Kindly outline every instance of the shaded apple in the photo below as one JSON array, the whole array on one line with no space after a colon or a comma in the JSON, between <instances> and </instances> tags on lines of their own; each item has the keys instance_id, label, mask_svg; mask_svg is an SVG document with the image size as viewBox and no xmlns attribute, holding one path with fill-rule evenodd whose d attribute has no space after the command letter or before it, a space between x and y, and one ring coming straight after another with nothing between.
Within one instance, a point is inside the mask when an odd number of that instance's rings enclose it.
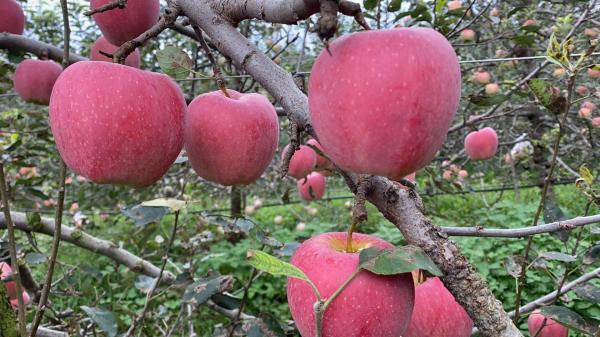
<instances>
[{"instance_id":1,"label":"shaded apple","mask_svg":"<svg viewBox=\"0 0 600 337\"><path fill-rule=\"evenodd\" d=\"M160 9L159 0L128 0L125 8L118 8L93 15L94 20L107 40L112 44L118 46L140 35L153 26L159 20ZM114 0L91 0L91 8L95 9L109 3L114 2Z\"/></svg>"},{"instance_id":2,"label":"shaded apple","mask_svg":"<svg viewBox=\"0 0 600 337\"><path fill-rule=\"evenodd\" d=\"M288 175L297 179L301 179L303 178L313 171L316 166L317 160L317 156L314 150L309 147L304 145L300 145L299 149L295 151L291 159L289 164ZM286 145L283 151L281 156L282 160L287 152L290 145Z\"/></svg>"},{"instance_id":3,"label":"shaded apple","mask_svg":"<svg viewBox=\"0 0 600 337\"><path fill-rule=\"evenodd\" d=\"M62 70L61 66L55 62L50 60L41 60L27 59L18 64L12 78L15 89L18 95L25 101L34 103L47 104L49 103L53 87Z\"/></svg>"},{"instance_id":4,"label":"shaded apple","mask_svg":"<svg viewBox=\"0 0 600 337\"><path fill-rule=\"evenodd\" d=\"M464 140L464 145L466 153L471 160L484 160L492 158L496 154L498 146L498 138L495 130L489 127L487 127L480 130L469 133Z\"/></svg>"},{"instance_id":5,"label":"shaded apple","mask_svg":"<svg viewBox=\"0 0 600 337\"><path fill-rule=\"evenodd\" d=\"M596 127L600 127L600 117L596 117L592 119L592 126L598 128Z\"/></svg>"},{"instance_id":6,"label":"shaded apple","mask_svg":"<svg viewBox=\"0 0 600 337\"><path fill-rule=\"evenodd\" d=\"M591 68L588 68L587 73L589 77L595 79L600 78L600 70L596 70Z\"/></svg>"},{"instance_id":7,"label":"shaded apple","mask_svg":"<svg viewBox=\"0 0 600 337\"><path fill-rule=\"evenodd\" d=\"M91 52L90 59L93 61L99 61L112 62L112 59L100 53L100 51L105 53L112 54L119 48L109 42L104 36L100 36L94 43L91 48ZM140 54L138 49L136 49L130 54L129 54L125 60L124 64L136 68L140 68Z\"/></svg>"},{"instance_id":8,"label":"shaded apple","mask_svg":"<svg viewBox=\"0 0 600 337\"><path fill-rule=\"evenodd\" d=\"M459 35L459 39L465 42L471 42L475 41L476 37L476 33L474 30L470 29L465 29L461 31Z\"/></svg>"},{"instance_id":9,"label":"shaded apple","mask_svg":"<svg viewBox=\"0 0 600 337\"><path fill-rule=\"evenodd\" d=\"M274 107L265 96L254 93L243 94L233 90L227 90L230 97L226 97L221 90L200 95L193 100L189 106L185 122L185 147L191 164L197 174L203 178L226 186L250 184L259 178L271 162L276 152L279 139L279 127L277 115Z\"/></svg>"},{"instance_id":10,"label":"shaded apple","mask_svg":"<svg viewBox=\"0 0 600 337\"><path fill-rule=\"evenodd\" d=\"M528 329L531 336L542 337L568 337L568 328L567 328L553 320L549 318L545 318L540 312L540 310L536 310L528 317Z\"/></svg>"},{"instance_id":11,"label":"shaded apple","mask_svg":"<svg viewBox=\"0 0 600 337\"><path fill-rule=\"evenodd\" d=\"M398 337L404 332L409 323L414 301L414 287L411 274L407 273L393 276L380 276L363 270L340 294L324 312L322 337ZM328 298L340 287L357 268L359 260L359 252L345 252L347 233L336 232L320 234L302 243L292 256L291 263L303 271L316 286L323 298ZM287 289L288 301L292 316L302 337L315 337L315 318L313 310L316 298L310 287L305 281L289 278ZM391 248L392 244L373 236L355 233L353 237L353 247L358 250L368 247Z\"/></svg>"},{"instance_id":12,"label":"shaded apple","mask_svg":"<svg viewBox=\"0 0 600 337\"><path fill-rule=\"evenodd\" d=\"M490 95L499 93L500 92L500 88L498 84L496 83L489 83L485 86L485 90L486 94Z\"/></svg>"},{"instance_id":13,"label":"shaded apple","mask_svg":"<svg viewBox=\"0 0 600 337\"><path fill-rule=\"evenodd\" d=\"M416 171L429 163L441 147L457 108L460 97L460 72L456 54L447 40L440 33L428 28L397 28L393 29L360 32L347 35L336 40L330 46L330 52L323 51L313 66L309 84L309 109L312 123L322 147L333 162L341 168L352 172L379 175L396 180Z\"/></svg>"},{"instance_id":14,"label":"shaded apple","mask_svg":"<svg viewBox=\"0 0 600 337\"><path fill-rule=\"evenodd\" d=\"M315 200L320 199L323 197L325 190L326 179L323 175L318 172L313 172L304 178L297 181L297 187L301 198L307 201Z\"/></svg>"},{"instance_id":15,"label":"shaded apple","mask_svg":"<svg viewBox=\"0 0 600 337\"><path fill-rule=\"evenodd\" d=\"M122 184L140 187L151 185L163 176L180 153L183 146L183 130L184 116L186 109L185 100L179 87L168 77L162 74L144 71L118 64L95 61L82 61L69 66L59 77L53 90L50 105L50 125L60 154L70 168L76 173L94 182L104 184Z\"/></svg>"},{"instance_id":16,"label":"shaded apple","mask_svg":"<svg viewBox=\"0 0 600 337\"><path fill-rule=\"evenodd\" d=\"M13 0L2 0L0 3L0 33L9 33L21 35L24 31L25 25L25 16L23 10L21 6L17 1Z\"/></svg>"},{"instance_id":17,"label":"shaded apple","mask_svg":"<svg viewBox=\"0 0 600 337\"><path fill-rule=\"evenodd\" d=\"M481 84L487 84L490 82L491 78L491 76L489 72L483 70L479 70L475 72L472 77L473 81L474 81Z\"/></svg>"},{"instance_id":18,"label":"shaded apple","mask_svg":"<svg viewBox=\"0 0 600 337\"><path fill-rule=\"evenodd\" d=\"M455 300L452 294L446 289L441 280L437 277L433 277L428 279L423 283L416 286L415 293L415 303L412 316L409 327L403 337L470 337L473 326L473 322L465 311Z\"/></svg>"},{"instance_id":19,"label":"shaded apple","mask_svg":"<svg viewBox=\"0 0 600 337\"><path fill-rule=\"evenodd\" d=\"M589 89L585 86L584 85L580 85L576 87L576 92L580 95L584 96L588 94L589 93Z\"/></svg>"}]
</instances>

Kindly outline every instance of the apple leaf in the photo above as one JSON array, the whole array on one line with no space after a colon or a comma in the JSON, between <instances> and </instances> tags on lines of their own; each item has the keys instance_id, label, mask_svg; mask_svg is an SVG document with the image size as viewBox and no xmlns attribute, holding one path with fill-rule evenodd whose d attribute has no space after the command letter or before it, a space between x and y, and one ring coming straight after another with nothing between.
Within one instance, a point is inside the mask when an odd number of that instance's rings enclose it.
<instances>
[{"instance_id":1,"label":"apple leaf","mask_svg":"<svg viewBox=\"0 0 600 337\"><path fill-rule=\"evenodd\" d=\"M541 313L544 317L552 319L565 326L570 329L585 333L594 335L598 330L598 324L587 321L577 313L565 307L550 305L552 306L547 306L540 309Z\"/></svg>"},{"instance_id":2,"label":"apple leaf","mask_svg":"<svg viewBox=\"0 0 600 337\"><path fill-rule=\"evenodd\" d=\"M470 95L469 98L470 102L478 106L482 107L486 107L496 105L502 103L510 98L506 95L500 94L493 94L489 95L487 94L483 94L481 95Z\"/></svg>"},{"instance_id":3,"label":"apple leaf","mask_svg":"<svg viewBox=\"0 0 600 337\"><path fill-rule=\"evenodd\" d=\"M113 312L94 307L81 306L81 308L92 321L97 324L99 328L103 331L110 337L114 337L118 334L117 326L117 322Z\"/></svg>"},{"instance_id":4,"label":"apple leaf","mask_svg":"<svg viewBox=\"0 0 600 337\"><path fill-rule=\"evenodd\" d=\"M124 215L134 220L137 226L144 226L148 224L158 220L168 213L168 207L144 207L139 205L135 205L135 206L124 208L121 211Z\"/></svg>"},{"instance_id":5,"label":"apple leaf","mask_svg":"<svg viewBox=\"0 0 600 337\"><path fill-rule=\"evenodd\" d=\"M504 259L504 267L508 274L515 278L521 277L520 276L522 272L522 267L524 259L522 256L509 256Z\"/></svg>"},{"instance_id":6,"label":"apple leaf","mask_svg":"<svg viewBox=\"0 0 600 337\"><path fill-rule=\"evenodd\" d=\"M176 79L180 78L184 78L188 76L193 66L193 62L187 53L186 53L177 47L173 46L166 46L166 47L158 51L156 55L160 68L168 75Z\"/></svg>"},{"instance_id":7,"label":"apple leaf","mask_svg":"<svg viewBox=\"0 0 600 337\"><path fill-rule=\"evenodd\" d=\"M576 258L575 256L558 252L541 252L538 257L548 260L555 260L563 262L573 262L577 259Z\"/></svg>"},{"instance_id":8,"label":"apple leaf","mask_svg":"<svg viewBox=\"0 0 600 337\"><path fill-rule=\"evenodd\" d=\"M583 257L582 262L587 265L592 264L599 260L600 260L600 243L589 248L585 253Z\"/></svg>"},{"instance_id":9,"label":"apple leaf","mask_svg":"<svg viewBox=\"0 0 600 337\"><path fill-rule=\"evenodd\" d=\"M410 246L396 247L384 250L374 247L366 248L361 251L359 257L359 268L364 269L379 275L393 275L410 272L418 269L425 270L436 276L444 275L431 259L417 246Z\"/></svg>"},{"instance_id":10,"label":"apple leaf","mask_svg":"<svg viewBox=\"0 0 600 337\"><path fill-rule=\"evenodd\" d=\"M278 321L272 316L268 314L262 313L251 323L249 330L246 335L249 337L284 337L286 336L285 332Z\"/></svg>"},{"instance_id":11,"label":"apple leaf","mask_svg":"<svg viewBox=\"0 0 600 337\"><path fill-rule=\"evenodd\" d=\"M169 208L174 211L178 211L184 208L187 204L187 202L185 201L180 200L172 198L160 198L152 200L143 202L139 205L146 207L165 207Z\"/></svg>"},{"instance_id":12,"label":"apple leaf","mask_svg":"<svg viewBox=\"0 0 600 337\"><path fill-rule=\"evenodd\" d=\"M250 265L257 269L273 275L280 275L300 279L305 281L309 281L308 277L298 268L291 264L281 260L269 254L259 250L247 250L247 259Z\"/></svg>"},{"instance_id":13,"label":"apple leaf","mask_svg":"<svg viewBox=\"0 0 600 337\"><path fill-rule=\"evenodd\" d=\"M201 279L189 285L186 289L183 296L183 302L191 303L195 305L199 305L204 303L208 300L214 295L218 293L223 291L223 284L228 282L227 280L227 276L223 277L216 275Z\"/></svg>"},{"instance_id":14,"label":"apple leaf","mask_svg":"<svg viewBox=\"0 0 600 337\"><path fill-rule=\"evenodd\" d=\"M378 2L377 0L365 0L363 3L365 9L367 10L371 10L375 8L377 6Z\"/></svg>"},{"instance_id":15,"label":"apple leaf","mask_svg":"<svg viewBox=\"0 0 600 337\"><path fill-rule=\"evenodd\" d=\"M595 64L591 66L590 69L597 71L600 71L600 64Z\"/></svg>"},{"instance_id":16,"label":"apple leaf","mask_svg":"<svg viewBox=\"0 0 600 337\"><path fill-rule=\"evenodd\" d=\"M591 284L584 284L577 286L574 290L577 295L579 298L587 300L600 304L600 288L597 287Z\"/></svg>"}]
</instances>

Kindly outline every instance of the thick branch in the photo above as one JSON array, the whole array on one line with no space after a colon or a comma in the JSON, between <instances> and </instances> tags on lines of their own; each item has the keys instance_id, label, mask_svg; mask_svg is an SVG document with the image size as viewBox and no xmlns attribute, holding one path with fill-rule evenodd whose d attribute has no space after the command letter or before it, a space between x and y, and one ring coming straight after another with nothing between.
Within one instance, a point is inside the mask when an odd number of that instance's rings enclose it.
<instances>
[{"instance_id":1,"label":"thick branch","mask_svg":"<svg viewBox=\"0 0 600 337\"><path fill-rule=\"evenodd\" d=\"M49 44L31 39L23 36L7 33L0 33L0 49L5 49L15 51L29 52L41 57L45 57L62 63L64 50ZM87 60L87 58L71 53L69 57L69 61L71 64L79 61Z\"/></svg>"},{"instance_id":2,"label":"thick branch","mask_svg":"<svg viewBox=\"0 0 600 337\"><path fill-rule=\"evenodd\" d=\"M319 0L246 0L244 1L201 1L204 3L212 3L206 7L212 7L211 12L213 11L221 17L226 18L232 22L237 23L245 19L258 19L274 23L295 24L299 21L303 20L318 12L320 4Z\"/></svg>"}]
</instances>

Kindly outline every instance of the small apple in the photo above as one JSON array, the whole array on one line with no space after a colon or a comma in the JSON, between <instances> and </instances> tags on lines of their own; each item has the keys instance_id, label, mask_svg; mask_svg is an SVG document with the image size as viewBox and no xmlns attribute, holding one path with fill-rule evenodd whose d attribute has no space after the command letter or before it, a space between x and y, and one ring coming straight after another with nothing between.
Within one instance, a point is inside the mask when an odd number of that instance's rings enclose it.
<instances>
[{"instance_id":1,"label":"small apple","mask_svg":"<svg viewBox=\"0 0 600 337\"><path fill-rule=\"evenodd\" d=\"M104 36L100 36L94 43L91 48L90 60L95 61L99 61L112 62L112 59L100 53L100 51L105 53L112 54L117 51L118 47L110 43ZM124 64L136 68L140 68L140 53L138 49L136 49L130 54L129 54L125 60Z\"/></svg>"},{"instance_id":2,"label":"small apple","mask_svg":"<svg viewBox=\"0 0 600 337\"><path fill-rule=\"evenodd\" d=\"M537 21L533 19L527 19L527 20L523 22L522 26L524 27L529 26L537 25Z\"/></svg>"},{"instance_id":3,"label":"small apple","mask_svg":"<svg viewBox=\"0 0 600 337\"><path fill-rule=\"evenodd\" d=\"M485 87L485 93L489 95L496 94L500 92L500 88L498 84L496 83L487 83Z\"/></svg>"},{"instance_id":4,"label":"small apple","mask_svg":"<svg viewBox=\"0 0 600 337\"><path fill-rule=\"evenodd\" d=\"M449 11L454 11L462 8L462 5L460 0L452 0L454 1L449 1L447 5Z\"/></svg>"},{"instance_id":5,"label":"small apple","mask_svg":"<svg viewBox=\"0 0 600 337\"><path fill-rule=\"evenodd\" d=\"M324 196L326 180L324 176L318 172L313 172L304 178L297 181L297 187L301 198L307 201L320 199Z\"/></svg>"},{"instance_id":6,"label":"small apple","mask_svg":"<svg viewBox=\"0 0 600 337\"><path fill-rule=\"evenodd\" d=\"M565 74L565 69L561 68L555 68L553 71L552 76L558 79L562 78Z\"/></svg>"},{"instance_id":7,"label":"small apple","mask_svg":"<svg viewBox=\"0 0 600 337\"><path fill-rule=\"evenodd\" d=\"M487 127L480 130L469 133L464 140L464 145L466 153L469 156L471 160L484 160L492 158L496 154L498 146L498 138L495 130L489 127Z\"/></svg>"},{"instance_id":8,"label":"small apple","mask_svg":"<svg viewBox=\"0 0 600 337\"><path fill-rule=\"evenodd\" d=\"M308 213L313 216L314 216L318 214L318 209L313 207L312 207L308 209Z\"/></svg>"},{"instance_id":9,"label":"small apple","mask_svg":"<svg viewBox=\"0 0 600 337\"><path fill-rule=\"evenodd\" d=\"M42 60L26 59L18 64L12 78L15 89L18 95L24 100L28 102L40 103L46 105L49 103L53 87L62 71L62 67L54 61L48 60Z\"/></svg>"},{"instance_id":10,"label":"small apple","mask_svg":"<svg viewBox=\"0 0 600 337\"><path fill-rule=\"evenodd\" d=\"M600 127L600 117L596 117L592 119L592 126L598 128L596 127Z\"/></svg>"},{"instance_id":11,"label":"small apple","mask_svg":"<svg viewBox=\"0 0 600 337\"><path fill-rule=\"evenodd\" d=\"M460 171L460 167L459 166L455 164L451 164L449 167L450 170L454 173L458 173Z\"/></svg>"},{"instance_id":12,"label":"small apple","mask_svg":"<svg viewBox=\"0 0 600 337\"><path fill-rule=\"evenodd\" d=\"M487 84L490 82L491 78L491 76L489 72L479 70L474 73L472 77L473 81L474 81L481 84Z\"/></svg>"},{"instance_id":13,"label":"small apple","mask_svg":"<svg viewBox=\"0 0 600 337\"><path fill-rule=\"evenodd\" d=\"M450 170L444 170L442 174L442 178L445 180L452 180L453 172Z\"/></svg>"},{"instance_id":14,"label":"small apple","mask_svg":"<svg viewBox=\"0 0 600 337\"><path fill-rule=\"evenodd\" d=\"M314 150L309 147L304 145L300 145L299 149L296 150L291 158L290 163L289 161L288 175L297 179L301 179L305 177L313 171L316 165L317 161L317 156ZM290 145L286 145L283 151L281 156L282 160L287 152Z\"/></svg>"},{"instance_id":15,"label":"small apple","mask_svg":"<svg viewBox=\"0 0 600 337\"><path fill-rule=\"evenodd\" d=\"M281 215L277 215L276 217L275 215L273 222L278 225L281 225L282 224L284 220L282 216Z\"/></svg>"},{"instance_id":16,"label":"small apple","mask_svg":"<svg viewBox=\"0 0 600 337\"><path fill-rule=\"evenodd\" d=\"M474 30L470 29L465 29L461 31L459 35L459 39L464 42L471 42L475 41L476 37L476 33Z\"/></svg>"},{"instance_id":17,"label":"small apple","mask_svg":"<svg viewBox=\"0 0 600 337\"><path fill-rule=\"evenodd\" d=\"M466 179L469 175L467 171L465 170L460 170L458 173L458 177L461 179Z\"/></svg>"},{"instance_id":18,"label":"small apple","mask_svg":"<svg viewBox=\"0 0 600 337\"><path fill-rule=\"evenodd\" d=\"M536 310L528 317L528 329L531 336L542 337L567 337L569 332L568 333L568 328L549 318L545 318L540 312L540 310Z\"/></svg>"},{"instance_id":19,"label":"small apple","mask_svg":"<svg viewBox=\"0 0 600 337\"><path fill-rule=\"evenodd\" d=\"M584 85L580 85L576 87L576 91L579 95L584 96L588 94L589 93L589 89L585 86Z\"/></svg>"},{"instance_id":20,"label":"small apple","mask_svg":"<svg viewBox=\"0 0 600 337\"><path fill-rule=\"evenodd\" d=\"M346 201L344 204L345 208L350 209L354 208L353 207L353 205L352 201Z\"/></svg>"},{"instance_id":21,"label":"small apple","mask_svg":"<svg viewBox=\"0 0 600 337\"><path fill-rule=\"evenodd\" d=\"M296 230L299 231L304 231L306 228L306 224L303 222L299 222L296 226Z\"/></svg>"},{"instance_id":22,"label":"small apple","mask_svg":"<svg viewBox=\"0 0 600 337\"><path fill-rule=\"evenodd\" d=\"M23 34L25 26L25 16L23 10L18 2L14 0L2 0L0 3L0 34L5 32L19 35Z\"/></svg>"},{"instance_id":23,"label":"small apple","mask_svg":"<svg viewBox=\"0 0 600 337\"><path fill-rule=\"evenodd\" d=\"M358 275L333 301L324 314L322 332L324 337L398 337L404 332L409 323L414 302L414 287L411 273L388 276L381 276L362 270ZM291 263L303 271L316 286L323 298L328 298L356 271L359 261L359 251L368 247L389 248L393 247L390 243L373 236L355 233L352 238L352 246L356 251L345 252L347 233L336 232L320 234L302 243L292 256ZM315 318L313 310L316 298L310 286L304 281L288 277L287 295L290 310L300 334L304 337L315 337Z\"/></svg>"},{"instance_id":24,"label":"small apple","mask_svg":"<svg viewBox=\"0 0 600 337\"><path fill-rule=\"evenodd\" d=\"M256 208L260 208L264 205L263 204L262 200L257 198L257 199L254 200L253 205Z\"/></svg>"},{"instance_id":25,"label":"small apple","mask_svg":"<svg viewBox=\"0 0 600 337\"><path fill-rule=\"evenodd\" d=\"M578 112L579 117L587 119L591 117L592 115L592 111L588 108L580 108L580 110Z\"/></svg>"},{"instance_id":26,"label":"small apple","mask_svg":"<svg viewBox=\"0 0 600 337\"><path fill-rule=\"evenodd\" d=\"M591 68L588 68L587 73L590 78L595 79L600 78L600 70L595 70Z\"/></svg>"},{"instance_id":27,"label":"small apple","mask_svg":"<svg viewBox=\"0 0 600 337\"><path fill-rule=\"evenodd\" d=\"M585 108L588 109L593 112L596 108L596 104L590 101L584 101L581 106L581 108Z\"/></svg>"},{"instance_id":28,"label":"small apple","mask_svg":"<svg viewBox=\"0 0 600 337\"><path fill-rule=\"evenodd\" d=\"M254 214L255 212L255 207L253 206L246 206L244 210L245 215L250 216Z\"/></svg>"},{"instance_id":29,"label":"small apple","mask_svg":"<svg viewBox=\"0 0 600 337\"><path fill-rule=\"evenodd\" d=\"M78 203L74 202L76 203L72 203L69 209L69 213L74 214L79 208L79 207Z\"/></svg>"},{"instance_id":30,"label":"small apple","mask_svg":"<svg viewBox=\"0 0 600 337\"><path fill-rule=\"evenodd\" d=\"M509 56L510 54L507 50L501 49L497 49L495 52L495 56L498 58L505 58Z\"/></svg>"},{"instance_id":31,"label":"small apple","mask_svg":"<svg viewBox=\"0 0 600 337\"><path fill-rule=\"evenodd\" d=\"M110 43L116 46L120 46L130 40L137 37L156 24L159 18L160 10L159 0L128 0L125 8L119 8L99 13L93 15L93 18L103 34ZM115 1L112 0L91 0L91 8L94 9Z\"/></svg>"},{"instance_id":32,"label":"small apple","mask_svg":"<svg viewBox=\"0 0 600 337\"><path fill-rule=\"evenodd\" d=\"M591 38L594 38L598 36L598 30L595 28L585 28L584 31L584 35L585 35Z\"/></svg>"}]
</instances>

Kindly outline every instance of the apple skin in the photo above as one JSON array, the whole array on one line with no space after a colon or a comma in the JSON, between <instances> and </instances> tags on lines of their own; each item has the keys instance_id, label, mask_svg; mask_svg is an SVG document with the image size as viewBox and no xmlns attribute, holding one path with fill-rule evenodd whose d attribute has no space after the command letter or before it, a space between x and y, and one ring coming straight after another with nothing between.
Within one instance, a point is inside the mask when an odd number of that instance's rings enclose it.
<instances>
[{"instance_id":1,"label":"apple skin","mask_svg":"<svg viewBox=\"0 0 600 337\"><path fill-rule=\"evenodd\" d=\"M466 153L471 160L484 160L492 158L496 154L498 146L498 138L495 130L489 127L487 127L480 130L469 133L464 140L464 145Z\"/></svg>"},{"instance_id":2,"label":"apple skin","mask_svg":"<svg viewBox=\"0 0 600 337\"><path fill-rule=\"evenodd\" d=\"M46 105L49 103L53 87L62 70L61 66L55 62L50 60L40 60L28 59L19 63L12 78L15 89L17 93L24 101Z\"/></svg>"},{"instance_id":3,"label":"apple skin","mask_svg":"<svg viewBox=\"0 0 600 337\"><path fill-rule=\"evenodd\" d=\"M0 34L5 32L19 35L23 34L25 26L25 16L22 8L18 2L14 0L2 0L0 3L0 18L2 18L0 21Z\"/></svg>"},{"instance_id":4,"label":"apple skin","mask_svg":"<svg viewBox=\"0 0 600 337\"><path fill-rule=\"evenodd\" d=\"M414 302L414 286L411 274L407 273L393 276L379 276L367 271L362 271L331 304L325 311L322 332L322 337L399 337L408 326ZM334 232L321 234L302 243L292 256L291 263L303 271L316 286L323 298L329 298L357 268L359 260L359 253L344 253L347 233ZM304 281L288 277L287 296L292 316L302 337L314 337L316 328L313 309L316 299L311 287ZM373 236L357 233L353 235L353 247L364 248L372 246L384 249L393 247L390 243Z\"/></svg>"},{"instance_id":5,"label":"apple skin","mask_svg":"<svg viewBox=\"0 0 600 337\"><path fill-rule=\"evenodd\" d=\"M538 333L536 337L568 337L568 328L561 325L553 320L548 318L542 330ZM531 336L535 336L535 335L542 326L544 322L544 317L539 310L535 310L528 318L528 329Z\"/></svg>"},{"instance_id":6,"label":"apple skin","mask_svg":"<svg viewBox=\"0 0 600 337\"><path fill-rule=\"evenodd\" d=\"M266 97L257 93L243 94L233 90L228 90L229 98L225 96L223 92L219 90L198 96L189 104L185 125L185 146L189 160L196 173L203 178L226 186L250 184L259 178L271 162L276 152L279 139L279 127L277 115L274 107Z\"/></svg>"},{"instance_id":7,"label":"apple skin","mask_svg":"<svg viewBox=\"0 0 600 337\"><path fill-rule=\"evenodd\" d=\"M118 64L98 61L82 61L69 66L57 80L50 102L50 125L60 154L68 166L76 173L96 183L105 184L121 184L139 187L151 185L163 176L182 150L183 144L183 128L186 105L184 97L179 87L168 77L162 74L149 72Z\"/></svg>"},{"instance_id":8,"label":"apple skin","mask_svg":"<svg viewBox=\"0 0 600 337\"><path fill-rule=\"evenodd\" d=\"M397 180L425 166L432 160L444 141L460 100L461 76L456 55L448 41L440 33L428 28L396 28L394 29L365 31L345 35L332 43L328 51L323 51L314 64L309 82L309 108L311 120L321 145L332 161L343 169L353 172L379 175Z\"/></svg>"},{"instance_id":9,"label":"apple skin","mask_svg":"<svg viewBox=\"0 0 600 337\"><path fill-rule=\"evenodd\" d=\"M416 286L415 293L415 303L411 320L408 330L401 336L408 337L470 337L473 326L473 322L465 311L455 300L451 293L446 289L441 280L437 277L427 279L424 283Z\"/></svg>"},{"instance_id":10,"label":"apple skin","mask_svg":"<svg viewBox=\"0 0 600 337\"><path fill-rule=\"evenodd\" d=\"M305 177L313 171L316 166L317 161L317 157L316 152L309 147L304 145L300 145L299 149L295 151L289 163L288 175L297 179L301 179ZM281 156L282 160L287 152L290 145L286 145L283 151Z\"/></svg>"},{"instance_id":11,"label":"apple skin","mask_svg":"<svg viewBox=\"0 0 600 337\"><path fill-rule=\"evenodd\" d=\"M304 178L297 181L297 187L300 195L302 199L308 201L320 199L324 196L326 180L323 175L318 172L313 172ZM312 190L313 197L309 191Z\"/></svg>"},{"instance_id":12,"label":"apple skin","mask_svg":"<svg viewBox=\"0 0 600 337\"><path fill-rule=\"evenodd\" d=\"M94 20L107 40L113 45L118 46L140 35L153 26L159 20L160 9L159 0L128 0L126 8L120 9L118 8L93 15ZM91 0L91 8L94 9L114 1L115 0Z\"/></svg>"},{"instance_id":13,"label":"apple skin","mask_svg":"<svg viewBox=\"0 0 600 337\"><path fill-rule=\"evenodd\" d=\"M93 61L99 61L112 62L112 59L106 56L101 54L100 51L107 53L112 54L118 49L118 47L110 43L104 36L100 36L94 43L91 48L91 52L90 59ZM136 68L140 68L140 53L138 49L136 49L130 54L129 54L125 60L124 64Z\"/></svg>"}]
</instances>

